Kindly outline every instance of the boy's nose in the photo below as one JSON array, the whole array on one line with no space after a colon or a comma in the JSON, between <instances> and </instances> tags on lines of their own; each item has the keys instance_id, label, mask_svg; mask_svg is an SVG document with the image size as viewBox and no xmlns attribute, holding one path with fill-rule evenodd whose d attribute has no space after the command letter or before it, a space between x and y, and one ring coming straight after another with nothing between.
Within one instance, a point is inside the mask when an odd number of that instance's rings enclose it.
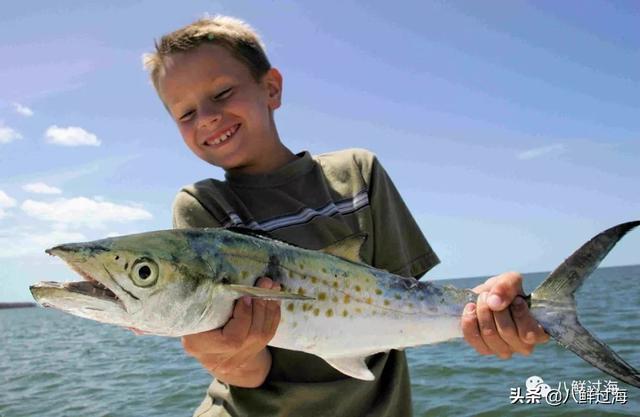
<instances>
[{"instance_id":1,"label":"boy's nose","mask_svg":"<svg viewBox=\"0 0 640 417\"><path fill-rule=\"evenodd\" d=\"M200 112L200 116L198 120L198 128L208 128L214 126L220 121L221 117L220 112L213 109L208 109Z\"/></svg>"}]
</instances>

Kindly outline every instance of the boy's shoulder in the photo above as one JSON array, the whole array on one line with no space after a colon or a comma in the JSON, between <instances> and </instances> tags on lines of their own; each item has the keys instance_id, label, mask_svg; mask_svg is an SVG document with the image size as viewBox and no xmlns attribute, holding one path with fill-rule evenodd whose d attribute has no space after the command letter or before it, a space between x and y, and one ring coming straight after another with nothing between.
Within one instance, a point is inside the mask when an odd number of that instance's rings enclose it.
<instances>
[{"instance_id":1,"label":"boy's shoulder","mask_svg":"<svg viewBox=\"0 0 640 417\"><path fill-rule=\"evenodd\" d=\"M351 148L319 154L313 156L314 160L321 166L326 175L339 175L340 172L357 172L366 179L370 177L373 167L378 163L376 155L372 152L366 149L358 148Z\"/></svg>"}]
</instances>

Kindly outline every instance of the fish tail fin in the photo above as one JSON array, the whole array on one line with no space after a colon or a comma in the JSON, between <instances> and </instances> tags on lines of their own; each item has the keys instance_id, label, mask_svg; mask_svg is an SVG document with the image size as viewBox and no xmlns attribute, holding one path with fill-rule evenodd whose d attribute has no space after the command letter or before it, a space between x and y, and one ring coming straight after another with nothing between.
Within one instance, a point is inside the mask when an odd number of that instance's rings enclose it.
<instances>
[{"instance_id":1,"label":"fish tail fin","mask_svg":"<svg viewBox=\"0 0 640 417\"><path fill-rule=\"evenodd\" d=\"M640 372L626 362L606 344L599 340L581 325L577 316L574 294L610 251L625 234L640 224L639 220L615 226L599 234L583 245L551 273L539 287L534 290L530 297L531 312L551 337L564 347L572 351L589 363L607 373L633 386L640 387Z\"/></svg>"}]
</instances>

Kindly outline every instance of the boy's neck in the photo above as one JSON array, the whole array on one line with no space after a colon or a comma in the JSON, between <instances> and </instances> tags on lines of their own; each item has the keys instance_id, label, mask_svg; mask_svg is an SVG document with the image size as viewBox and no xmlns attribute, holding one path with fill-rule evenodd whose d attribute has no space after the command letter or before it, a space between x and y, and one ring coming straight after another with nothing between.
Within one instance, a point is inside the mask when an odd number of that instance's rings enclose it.
<instances>
[{"instance_id":1,"label":"boy's neck","mask_svg":"<svg viewBox=\"0 0 640 417\"><path fill-rule=\"evenodd\" d=\"M227 172L233 175L254 175L267 174L275 171L286 165L296 159L296 155L281 143L278 144L280 145L262 159L259 164L228 169Z\"/></svg>"}]
</instances>

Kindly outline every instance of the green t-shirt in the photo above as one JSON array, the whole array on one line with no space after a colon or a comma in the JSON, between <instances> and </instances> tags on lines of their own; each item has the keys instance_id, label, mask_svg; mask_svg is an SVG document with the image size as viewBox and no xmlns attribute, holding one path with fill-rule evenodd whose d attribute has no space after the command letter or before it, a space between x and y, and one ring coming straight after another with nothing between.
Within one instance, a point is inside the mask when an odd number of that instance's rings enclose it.
<instances>
[{"instance_id":1,"label":"green t-shirt","mask_svg":"<svg viewBox=\"0 0 640 417\"><path fill-rule=\"evenodd\" d=\"M368 237L362 249L361 258L368 264L400 275L419 277L439 262L386 172L371 152L359 148L312 156L306 152L299 154L297 159L272 173L261 175L225 174L226 181L207 179L182 189L176 197L173 209L173 223L176 228L242 226L264 231L273 237L309 249L321 249L356 233L366 233ZM193 415L200 417L227 416L290 416L294 417L319 416L366 416L370 417L411 416L412 410L409 376L405 353L395 350L370 356L366 362L376 377L375 381L363 381L344 376L319 357L301 352L269 347L273 358L272 367L263 385L252 389L230 386L214 379L203 402Z\"/></svg>"}]
</instances>

